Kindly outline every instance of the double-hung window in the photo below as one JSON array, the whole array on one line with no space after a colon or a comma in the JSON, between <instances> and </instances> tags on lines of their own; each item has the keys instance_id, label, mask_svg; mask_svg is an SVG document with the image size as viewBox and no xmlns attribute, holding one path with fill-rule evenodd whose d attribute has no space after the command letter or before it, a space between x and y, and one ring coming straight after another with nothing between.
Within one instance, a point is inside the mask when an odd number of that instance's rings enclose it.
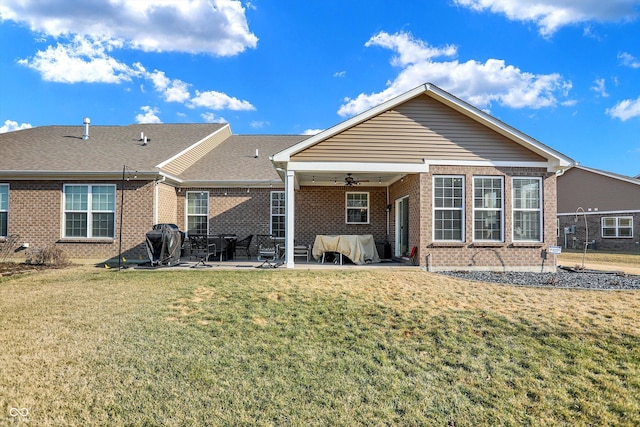
<instances>
[{"instance_id":1,"label":"double-hung window","mask_svg":"<svg viewBox=\"0 0 640 427\"><path fill-rule=\"evenodd\" d=\"M533 241L538 242L542 241L542 182L541 178L513 178L512 184L513 196L513 241Z\"/></svg>"},{"instance_id":2,"label":"double-hung window","mask_svg":"<svg viewBox=\"0 0 640 427\"><path fill-rule=\"evenodd\" d=\"M286 219L285 214L285 191L271 191L270 216L270 220L271 234L276 238L281 239L285 239L285 223Z\"/></svg>"},{"instance_id":3,"label":"double-hung window","mask_svg":"<svg viewBox=\"0 0 640 427\"><path fill-rule=\"evenodd\" d=\"M474 177L474 205L473 209L474 215L474 240L479 241L503 241L503 181L502 177Z\"/></svg>"},{"instance_id":4,"label":"double-hung window","mask_svg":"<svg viewBox=\"0 0 640 427\"><path fill-rule=\"evenodd\" d=\"M369 192L346 192L346 224L369 224Z\"/></svg>"},{"instance_id":5,"label":"double-hung window","mask_svg":"<svg viewBox=\"0 0 640 427\"><path fill-rule=\"evenodd\" d=\"M602 227L602 238L633 238L633 217L629 216L627 217L603 217L601 221Z\"/></svg>"},{"instance_id":6,"label":"double-hung window","mask_svg":"<svg viewBox=\"0 0 640 427\"><path fill-rule=\"evenodd\" d=\"M187 210L186 214L187 220L187 235L204 235L208 234L209 202L209 193L206 191L197 191L193 192L187 192Z\"/></svg>"},{"instance_id":7,"label":"double-hung window","mask_svg":"<svg viewBox=\"0 0 640 427\"><path fill-rule=\"evenodd\" d=\"M0 184L0 237L6 237L8 234L8 222L9 188L9 184Z\"/></svg>"},{"instance_id":8,"label":"double-hung window","mask_svg":"<svg viewBox=\"0 0 640 427\"><path fill-rule=\"evenodd\" d=\"M433 181L434 207L434 241L464 241L464 177L460 176L435 176Z\"/></svg>"},{"instance_id":9,"label":"double-hung window","mask_svg":"<svg viewBox=\"0 0 640 427\"><path fill-rule=\"evenodd\" d=\"M115 238L115 205L116 189L115 185L106 185L66 184L63 189L64 199L64 237L69 238Z\"/></svg>"}]
</instances>

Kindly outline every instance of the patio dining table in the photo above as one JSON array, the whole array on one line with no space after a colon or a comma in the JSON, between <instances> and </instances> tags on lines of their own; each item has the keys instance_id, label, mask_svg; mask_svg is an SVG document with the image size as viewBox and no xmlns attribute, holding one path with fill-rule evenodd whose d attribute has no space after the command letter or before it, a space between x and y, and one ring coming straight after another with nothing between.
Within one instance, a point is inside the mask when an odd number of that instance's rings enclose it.
<instances>
[{"instance_id":1,"label":"patio dining table","mask_svg":"<svg viewBox=\"0 0 640 427\"><path fill-rule=\"evenodd\" d=\"M317 260L321 259L324 253L329 252L334 252L339 253L347 257L355 264L360 265L380 262L374 239L372 235L317 235L313 246L312 253L313 257Z\"/></svg>"}]
</instances>

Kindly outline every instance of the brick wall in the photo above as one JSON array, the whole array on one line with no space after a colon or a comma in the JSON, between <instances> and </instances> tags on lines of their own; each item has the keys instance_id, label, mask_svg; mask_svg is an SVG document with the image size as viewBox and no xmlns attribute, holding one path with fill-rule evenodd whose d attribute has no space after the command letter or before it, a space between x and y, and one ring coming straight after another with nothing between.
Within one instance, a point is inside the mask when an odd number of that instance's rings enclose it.
<instances>
[{"instance_id":1,"label":"brick wall","mask_svg":"<svg viewBox=\"0 0 640 427\"><path fill-rule=\"evenodd\" d=\"M116 184L116 189L115 239L64 239L62 226L63 214L63 185L69 181L11 181L10 185L9 198L9 234L19 234L21 243L28 243L33 248L42 248L49 245L54 245L64 251L69 258L78 260L87 259L95 259L106 260L118 256L119 247L121 183L104 181L82 181L81 184ZM122 249L126 257L133 259L147 256L144 244L145 234L153 224L153 182L143 181L127 181L125 185L125 201L123 214Z\"/></svg>"},{"instance_id":2,"label":"brick wall","mask_svg":"<svg viewBox=\"0 0 640 427\"><path fill-rule=\"evenodd\" d=\"M421 245L420 238L422 229L424 225L421 209L422 204L421 185L420 174L410 174L392 184L389 189L389 204L391 204L391 209L389 217L389 241L392 246L392 254L396 255L397 253L395 248L396 244L396 201L401 198L408 196L409 212L408 218L409 224L409 236L408 247L410 252L414 246L418 248L418 257L419 257Z\"/></svg>"},{"instance_id":3,"label":"brick wall","mask_svg":"<svg viewBox=\"0 0 640 427\"><path fill-rule=\"evenodd\" d=\"M590 243L588 250L614 251L635 252L640 252L640 213L635 213L621 213L609 214L605 213L599 214L590 213L586 214L588 231L588 237L585 232L585 217L580 213L575 221L576 215L563 215L558 217L559 223L559 235L557 241L558 245L565 247L565 240L564 227L576 226L576 234L567 234L567 248L583 250L585 239L589 242L595 241L595 245ZM633 219L633 238L603 238L601 221L603 217L629 217L630 215Z\"/></svg>"},{"instance_id":4,"label":"brick wall","mask_svg":"<svg viewBox=\"0 0 640 427\"><path fill-rule=\"evenodd\" d=\"M158 202L157 200L158 212L157 223L164 223L177 224L177 211L178 207L177 196L177 192L176 188L160 182L157 186L157 194Z\"/></svg>"},{"instance_id":5,"label":"brick wall","mask_svg":"<svg viewBox=\"0 0 640 427\"><path fill-rule=\"evenodd\" d=\"M425 266L427 262L425 257L429 256L432 269L483 269L506 270L528 270L539 271L543 266L541 251L556 242L556 175L539 168L462 167L432 166L429 174L421 174L422 199L421 212L423 227L420 232L421 247L425 249L420 258L420 265ZM434 175L463 175L465 179L465 241L461 243L433 242L432 184ZM504 241L495 243L473 243L473 176L502 176L504 180ZM528 243L514 242L512 235L512 204L511 200L512 188L511 177L542 177L543 187L543 241L539 243ZM544 267L551 268L549 260Z\"/></svg>"},{"instance_id":6,"label":"brick wall","mask_svg":"<svg viewBox=\"0 0 640 427\"><path fill-rule=\"evenodd\" d=\"M361 186L347 187L343 185L322 187L310 186L303 187L295 193L296 209L296 242L300 244L314 244L315 236L320 234L329 235L343 234L356 235L371 234L376 241L384 241L386 237L387 206L386 188ZM346 224L346 196L346 192L369 192L369 224Z\"/></svg>"},{"instance_id":7,"label":"brick wall","mask_svg":"<svg viewBox=\"0 0 640 427\"><path fill-rule=\"evenodd\" d=\"M209 191L209 234L235 234L240 239L252 234L254 238L252 242L254 248L250 251L255 254L255 234L270 234L270 197L271 191L283 191L284 189L275 188L269 189L250 189L248 193L246 188L217 188L211 189L196 187L198 188L182 188L177 194L177 206L176 223L181 230L186 230L186 193L192 191Z\"/></svg>"}]
</instances>

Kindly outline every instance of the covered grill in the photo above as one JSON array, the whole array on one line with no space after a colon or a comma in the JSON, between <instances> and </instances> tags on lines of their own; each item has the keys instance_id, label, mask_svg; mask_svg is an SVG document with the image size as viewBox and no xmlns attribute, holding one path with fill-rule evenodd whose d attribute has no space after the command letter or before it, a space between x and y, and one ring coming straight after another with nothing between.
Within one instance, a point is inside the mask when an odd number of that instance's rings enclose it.
<instances>
[{"instance_id":1,"label":"covered grill","mask_svg":"<svg viewBox=\"0 0 640 427\"><path fill-rule=\"evenodd\" d=\"M179 230L177 225L173 224L156 224L151 231L146 233L146 246L151 266L157 266L161 265L170 266L180 264L180 256L185 234Z\"/></svg>"}]
</instances>

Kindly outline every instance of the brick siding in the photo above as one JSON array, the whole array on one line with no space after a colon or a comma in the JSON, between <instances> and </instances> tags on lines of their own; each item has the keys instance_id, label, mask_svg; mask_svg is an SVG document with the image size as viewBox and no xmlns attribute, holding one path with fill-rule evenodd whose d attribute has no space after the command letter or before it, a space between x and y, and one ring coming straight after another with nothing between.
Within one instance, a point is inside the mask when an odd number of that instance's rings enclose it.
<instances>
[{"instance_id":1,"label":"brick siding","mask_svg":"<svg viewBox=\"0 0 640 427\"><path fill-rule=\"evenodd\" d=\"M556 242L556 176L545 169L533 168L521 168L441 166L433 166L429 173L421 174L422 200L421 210L423 227L420 232L421 251L420 266L427 266L426 256L430 256L430 265L433 269L524 270L540 271L542 268L551 269L550 261L544 263L540 252ZM465 177L465 241L461 243L442 243L433 241L432 228L433 215L432 206L432 184L434 175L461 175ZM495 243L473 243L473 176L501 176L504 180L504 241ZM539 243L526 243L514 242L512 236L512 184L510 179L514 177L541 177L543 184L543 241Z\"/></svg>"},{"instance_id":2,"label":"brick siding","mask_svg":"<svg viewBox=\"0 0 640 427\"><path fill-rule=\"evenodd\" d=\"M565 239L564 228L575 226L576 230L576 234L566 234L567 242L566 247L573 249L584 249L585 238L590 244L587 250L615 251L634 252L640 252L640 213L635 213L605 213L599 214L587 213L588 238L586 235L584 217L581 212L577 216L577 222L575 215L563 215L558 217L559 229L559 235L557 239L557 244L565 248ZM630 215L633 219L633 238L603 238L601 220L606 217L629 217Z\"/></svg>"},{"instance_id":3,"label":"brick siding","mask_svg":"<svg viewBox=\"0 0 640 427\"><path fill-rule=\"evenodd\" d=\"M305 186L295 192L295 239L297 244L312 244L317 234L371 234L377 242L389 241L395 254L395 200L409 196L409 248L417 246L419 265L426 267L426 257L430 256L430 266L435 269L538 269L542 267L541 250L556 242L556 187L555 174L535 168L463 167L432 166L429 173L408 175L388 187ZM186 192L191 191L209 191L209 230L211 234L232 233L242 238L250 234L268 234L270 230L270 191L283 191L283 188L261 189L231 188L185 188L178 190L170 186L149 181L126 181L122 253L129 259L146 259L145 234L154 224L155 199L157 186L158 222L176 223L181 230L186 230ZM116 238L96 241L81 239L62 239L62 189L65 181L14 181L10 183L9 234L19 234L21 242L29 242L32 247L43 247L52 243L63 249L71 258L106 259L117 257L119 245L120 199L120 182L82 182L87 184L102 183L116 184ZM465 175L466 234L464 243L449 245L432 242L432 181L434 175ZM544 241L523 246L512 241L511 179L516 176L543 178ZM504 176L505 199L504 204L504 242L476 244L472 240L473 220L473 176ZM370 224L345 224L345 192L369 192ZM637 236L640 225L635 221L634 232ZM391 211L387 213L386 205L391 205Z\"/></svg>"},{"instance_id":4,"label":"brick siding","mask_svg":"<svg viewBox=\"0 0 640 427\"><path fill-rule=\"evenodd\" d=\"M118 256L119 248L121 182L97 181L72 182L68 181L11 181L9 195L9 234L19 234L21 243L29 243L31 248L43 248L49 245L54 245L62 250L70 259L96 259L107 260ZM101 239L63 238L63 185L68 183L95 184L116 184L115 239ZM144 243L145 233L153 226L153 182L143 181L127 181L125 185L125 199L123 216L122 245L123 253L127 258L136 259L147 256Z\"/></svg>"}]
</instances>

